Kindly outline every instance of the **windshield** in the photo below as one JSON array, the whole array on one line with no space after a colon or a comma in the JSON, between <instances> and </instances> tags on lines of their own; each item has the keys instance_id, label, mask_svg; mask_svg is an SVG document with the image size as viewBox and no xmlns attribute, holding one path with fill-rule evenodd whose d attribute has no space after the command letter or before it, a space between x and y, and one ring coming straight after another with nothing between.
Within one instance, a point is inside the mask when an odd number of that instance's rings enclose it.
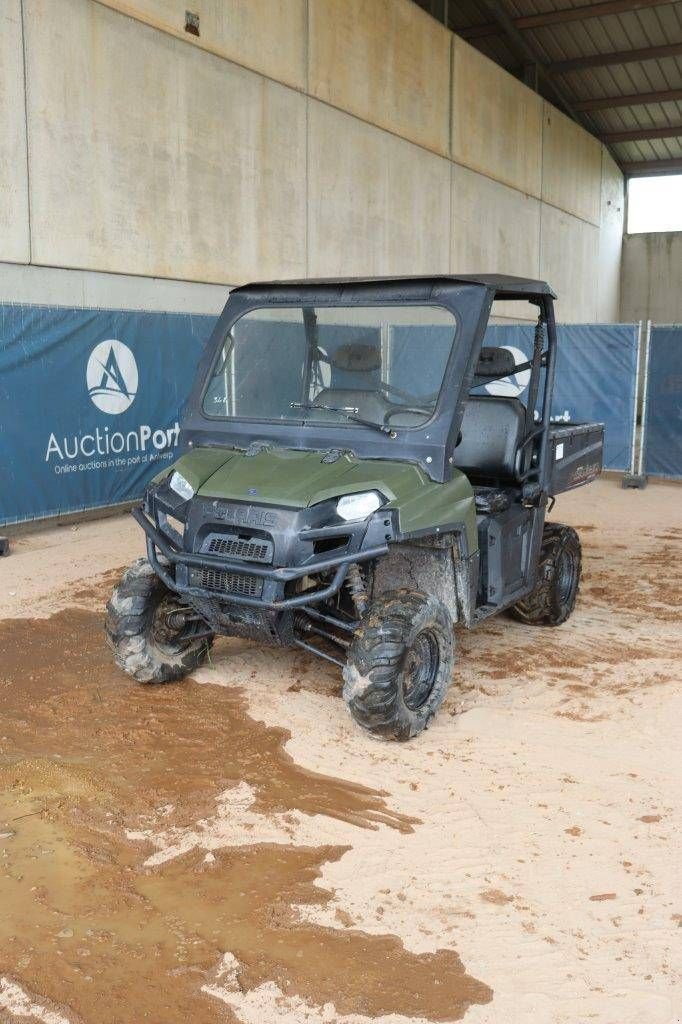
<instances>
[{"instance_id":1,"label":"windshield","mask_svg":"<svg viewBox=\"0 0 682 1024\"><path fill-rule=\"evenodd\" d=\"M203 411L210 417L367 425L388 431L398 427L419 427L428 421L434 412L446 367L458 331L454 315L441 307L427 306L348 307L306 307L251 310L234 324L222 348L203 398Z\"/></svg>"}]
</instances>

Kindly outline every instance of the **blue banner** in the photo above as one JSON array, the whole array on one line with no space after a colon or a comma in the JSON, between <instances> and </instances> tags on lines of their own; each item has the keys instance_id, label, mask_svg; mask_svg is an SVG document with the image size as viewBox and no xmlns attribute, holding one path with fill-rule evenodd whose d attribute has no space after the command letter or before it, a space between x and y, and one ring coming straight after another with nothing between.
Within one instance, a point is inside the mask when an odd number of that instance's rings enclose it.
<instances>
[{"instance_id":1,"label":"blue banner","mask_svg":"<svg viewBox=\"0 0 682 1024\"><path fill-rule=\"evenodd\" d=\"M216 320L213 316L0 304L0 524L112 505L140 497L148 480L175 456L181 410L190 391L199 357ZM605 467L623 470L628 466L633 423L638 330L632 325L565 325L559 327L559 354L552 416L559 422L601 421L606 424ZM650 372L649 433L647 471L680 476L681 367L682 345L678 335L653 332ZM489 328L485 343L509 346L517 350L517 362L528 357L532 349L532 325L496 325ZM420 375L397 330L395 360L411 377ZM530 376L527 370L506 381L486 386L490 389L507 388L522 399ZM435 328L431 344L443 341Z\"/></svg>"},{"instance_id":2,"label":"blue banner","mask_svg":"<svg viewBox=\"0 0 682 1024\"><path fill-rule=\"evenodd\" d=\"M635 412L638 324L566 324L557 326L558 348L554 393L551 414L553 421L560 423L601 422L605 424L604 469L625 471L629 468ZM533 325L491 325L486 332L485 344L507 347L513 351L518 364L531 356L533 344ZM530 379L530 371L526 370L509 379L486 386L488 392L519 397L522 402Z\"/></svg>"},{"instance_id":3,"label":"blue banner","mask_svg":"<svg viewBox=\"0 0 682 1024\"><path fill-rule=\"evenodd\" d=\"M682 479L682 325L652 327L650 340L645 439L644 473Z\"/></svg>"},{"instance_id":4,"label":"blue banner","mask_svg":"<svg viewBox=\"0 0 682 1024\"><path fill-rule=\"evenodd\" d=\"M216 321L213 316L0 304L0 524L115 504L140 497L148 480L173 458L178 441L180 411L189 394L200 353Z\"/></svg>"}]
</instances>

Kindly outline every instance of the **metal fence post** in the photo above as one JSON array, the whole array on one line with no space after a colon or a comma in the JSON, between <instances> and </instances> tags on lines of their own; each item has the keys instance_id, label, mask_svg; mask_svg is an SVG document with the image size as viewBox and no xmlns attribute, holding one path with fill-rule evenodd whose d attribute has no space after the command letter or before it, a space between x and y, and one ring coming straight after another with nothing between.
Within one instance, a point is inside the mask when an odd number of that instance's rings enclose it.
<instances>
[{"instance_id":1,"label":"metal fence post","mask_svg":"<svg viewBox=\"0 0 682 1024\"><path fill-rule=\"evenodd\" d=\"M622 488L636 488L640 489L646 486L646 478L642 475L643 438L646 394L651 321L644 322L640 320L638 324L637 357L633 402L633 425L631 441L630 464L629 472L625 474L622 480ZM644 348L645 377L643 387L644 392L642 404L640 408L640 368L642 364L642 352ZM638 432L640 443L638 453L637 448ZM640 427L638 431L638 414L639 412Z\"/></svg>"},{"instance_id":2,"label":"metal fence post","mask_svg":"<svg viewBox=\"0 0 682 1024\"><path fill-rule=\"evenodd\" d=\"M651 320L647 320L646 325L644 362L643 389L643 396L641 417L640 443L638 469L638 475L643 481L642 487L646 485L645 462L646 436L646 422L649 396L648 392L651 337L651 332L652 324Z\"/></svg>"},{"instance_id":3,"label":"metal fence post","mask_svg":"<svg viewBox=\"0 0 682 1024\"><path fill-rule=\"evenodd\" d=\"M637 348L637 357L633 399L633 425L631 443L630 474L634 477L636 470L637 418L639 404L639 391L640 369L642 355L643 333L643 320L638 321Z\"/></svg>"}]
</instances>

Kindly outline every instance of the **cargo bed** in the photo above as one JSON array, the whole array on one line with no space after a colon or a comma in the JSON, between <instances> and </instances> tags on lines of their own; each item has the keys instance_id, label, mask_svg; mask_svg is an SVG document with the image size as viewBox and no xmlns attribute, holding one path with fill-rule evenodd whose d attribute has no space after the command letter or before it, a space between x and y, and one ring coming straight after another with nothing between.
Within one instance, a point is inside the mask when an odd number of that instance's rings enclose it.
<instances>
[{"instance_id":1,"label":"cargo bed","mask_svg":"<svg viewBox=\"0 0 682 1024\"><path fill-rule=\"evenodd\" d=\"M599 476L602 470L603 459L604 427L603 423L587 423L550 426L549 435L549 493L554 495L591 482Z\"/></svg>"}]
</instances>

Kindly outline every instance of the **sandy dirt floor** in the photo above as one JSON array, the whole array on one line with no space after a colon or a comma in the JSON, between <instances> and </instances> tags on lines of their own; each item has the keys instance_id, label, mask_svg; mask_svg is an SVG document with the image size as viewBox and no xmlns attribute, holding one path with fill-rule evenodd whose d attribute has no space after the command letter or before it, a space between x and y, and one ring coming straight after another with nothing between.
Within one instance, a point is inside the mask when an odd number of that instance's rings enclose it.
<instances>
[{"instance_id":1,"label":"sandy dirt floor","mask_svg":"<svg viewBox=\"0 0 682 1024\"><path fill-rule=\"evenodd\" d=\"M11 557L0 562L0 1020L68 1024L168 1024L237 1021L243 1024L399 1024L463 1020L471 1024L672 1024L682 1018L682 904L680 838L682 743L681 618L682 488L652 484L644 491L622 491L614 480L603 481L560 498L551 518L578 526L584 545L584 579L575 616L558 630L532 629L500 616L470 633L458 630L459 663L444 707L428 731L409 744L383 744L364 735L344 711L337 670L299 652L263 649L243 640L220 641L196 679L164 687L137 686L113 666L101 632L103 604L121 568L143 551L139 531L125 516L17 537Z\"/></svg>"}]
</instances>

